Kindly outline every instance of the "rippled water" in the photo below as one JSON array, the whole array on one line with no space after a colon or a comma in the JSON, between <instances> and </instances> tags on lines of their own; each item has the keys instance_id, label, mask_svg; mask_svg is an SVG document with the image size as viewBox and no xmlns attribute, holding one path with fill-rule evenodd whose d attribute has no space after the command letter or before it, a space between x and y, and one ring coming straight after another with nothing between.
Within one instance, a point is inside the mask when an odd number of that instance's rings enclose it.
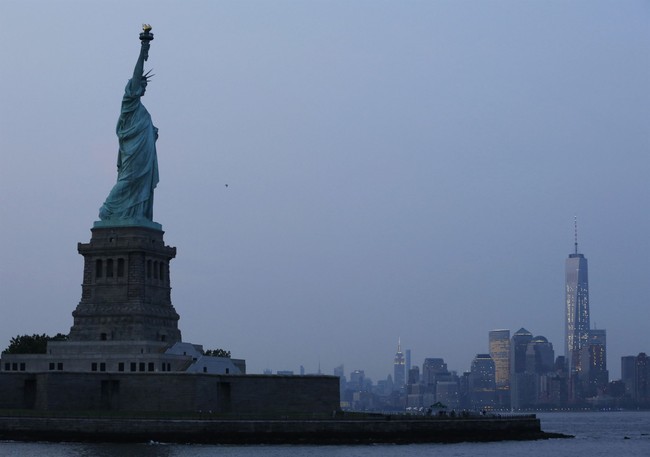
<instances>
[{"instance_id":1,"label":"rippled water","mask_svg":"<svg viewBox=\"0 0 650 457\"><path fill-rule=\"evenodd\" d=\"M650 412L601 412L597 413L549 413L539 414L544 431L576 435L574 439L559 439L517 442L437 444L397 445L311 446L275 446L183 445L156 443L130 444L27 443L15 442L0 442L0 456L97 457L205 457L209 456L230 457L296 457L300 456L319 457L386 457L391 456L418 457L427 456L480 457L484 456L515 457L573 457L586 456L590 457L619 456L623 457L650 456Z\"/></svg>"}]
</instances>

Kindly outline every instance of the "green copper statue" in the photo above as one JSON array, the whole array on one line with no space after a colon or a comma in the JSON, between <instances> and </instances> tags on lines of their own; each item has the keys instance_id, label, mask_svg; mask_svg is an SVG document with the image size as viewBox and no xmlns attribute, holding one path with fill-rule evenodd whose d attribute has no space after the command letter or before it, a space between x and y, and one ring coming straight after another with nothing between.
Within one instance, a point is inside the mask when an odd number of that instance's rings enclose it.
<instances>
[{"instance_id":1,"label":"green copper statue","mask_svg":"<svg viewBox=\"0 0 650 457\"><path fill-rule=\"evenodd\" d=\"M140 35L141 45L140 54L136 63L132 77L127 83L122 101L121 111L117 124L116 131L119 141L119 150L117 162L118 175L117 181L99 211L100 222L96 222L95 226L112 226L131 225L160 226L152 222L153 210L154 190L159 180L156 147L156 141L158 137L158 130L153 124L150 115L139 99L145 94L150 75L143 72L144 63L148 58L148 53L153 35L150 31L152 27L145 24Z\"/></svg>"}]
</instances>

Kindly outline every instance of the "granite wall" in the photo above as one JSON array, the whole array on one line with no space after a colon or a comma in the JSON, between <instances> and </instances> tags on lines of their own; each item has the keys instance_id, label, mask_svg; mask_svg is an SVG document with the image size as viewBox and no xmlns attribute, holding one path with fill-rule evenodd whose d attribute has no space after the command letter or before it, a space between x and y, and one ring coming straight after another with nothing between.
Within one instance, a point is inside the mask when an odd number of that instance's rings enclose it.
<instances>
[{"instance_id":1,"label":"granite wall","mask_svg":"<svg viewBox=\"0 0 650 457\"><path fill-rule=\"evenodd\" d=\"M196 373L78 373L67 372L22 373L0 373L0 409L31 409L43 411L83 411L88 410L154 412L209 412L234 415L331 414L339 409L339 378L332 376L223 375Z\"/></svg>"}]
</instances>

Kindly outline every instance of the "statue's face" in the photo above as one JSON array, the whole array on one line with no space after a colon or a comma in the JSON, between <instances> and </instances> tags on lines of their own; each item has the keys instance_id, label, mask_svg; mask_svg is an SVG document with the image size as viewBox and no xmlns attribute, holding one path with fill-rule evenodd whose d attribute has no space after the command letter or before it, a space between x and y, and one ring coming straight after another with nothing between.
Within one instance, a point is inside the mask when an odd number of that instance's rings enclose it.
<instances>
[{"instance_id":1,"label":"statue's face","mask_svg":"<svg viewBox=\"0 0 650 457\"><path fill-rule=\"evenodd\" d=\"M147 84L148 84L146 79L143 78L141 84L143 96L146 91Z\"/></svg>"}]
</instances>

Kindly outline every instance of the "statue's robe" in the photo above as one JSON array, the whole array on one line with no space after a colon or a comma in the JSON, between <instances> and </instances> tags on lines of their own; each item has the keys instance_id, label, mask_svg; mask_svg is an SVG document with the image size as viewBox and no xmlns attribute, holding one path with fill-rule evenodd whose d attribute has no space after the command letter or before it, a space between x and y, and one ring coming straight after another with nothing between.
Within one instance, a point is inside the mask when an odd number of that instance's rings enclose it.
<instances>
[{"instance_id":1,"label":"statue's robe","mask_svg":"<svg viewBox=\"0 0 650 457\"><path fill-rule=\"evenodd\" d=\"M154 189L159 181L156 147L157 129L153 124L150 115L140 100L144 92L141 86L133 88L130 80L126 87L116 131L119 141L118 166L118 174L117 181L100 210L100 219L105 221L126 222L133 223L143 219L151 221L153 214L153 203Z\"/></svg>"}]
</instances>

